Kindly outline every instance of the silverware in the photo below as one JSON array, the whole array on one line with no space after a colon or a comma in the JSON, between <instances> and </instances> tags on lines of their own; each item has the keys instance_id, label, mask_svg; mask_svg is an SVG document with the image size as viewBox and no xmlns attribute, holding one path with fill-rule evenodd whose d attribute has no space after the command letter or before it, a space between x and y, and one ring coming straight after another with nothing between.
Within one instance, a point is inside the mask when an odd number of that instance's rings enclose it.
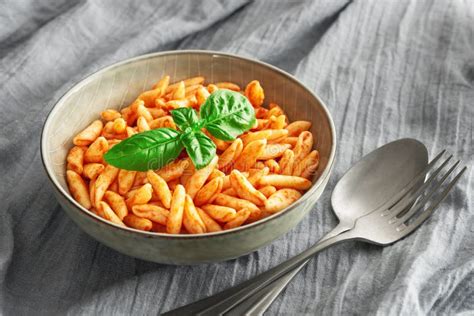
<instances>
[{"instance_id":1,"label":"silverware","mask_svg":"<svg viewBox=\"0 0 474 316\"><path fill-rule=\"evenodd\" d=\"M281 292L308 261L307 261L294 270L281 277L257 292L255 295L245 300L230 311L227 315L262 315L269 307ZM402 210L398 215L400 219L394 218L403 223L405 219L416 213L423 204L425 202L435 193L437 188L444 182L451 172L455 169L459 162L458 160L451 168L440 180L436 182L435 189L429 192L427 198L426 196L405 214ZM449 156L444 162L430 177L430 178L420 190L424 190L430 183L436 180L433 180L446 165L453 156ZM451 189L454 184L466 168L463 168L460 172L452 181L448 186L446 193ZM439 159L444 152L443 150L430 164L430 168ZM390 215L392 211L388 208L382 215ZM411 195L414 197L413 202L418 196L416 192ZM402 204L396 207L400 210ZM407 206L405 210L410 209ZM433 209L437 206L438 205L434 205ZM408 199L408 197L404 197L404 199ZM395 224L396 220L392 223ZM425 215L429 216L430 214Z\"/></svg>"},{"instance_id":2,"label":"silverware","mask_svg":"<svg viewBox=\"0 0 474 316\"><path fill-rule=\"evenodd\" d=\"M409 234L422 224L431 214L452 188L466 169L466 166L460 171L441 193L439 193L441 186L458 165L459 161L454 164L439 180L437 176L446 166L451 158L446 159L441 166L434 171L426 182L422 181L433 167L444 152L437 157L421 172L404 186L389 199L373 208L357 219L352 227L347 226L343 231L335 235L330 234L315 245L298 255L269 270L264 273L241 284L210 297L166 313L166 315L187 314L212 315L221 314L231 311L247 298L256 297L256 306L268 306L272 296L282 284L281 282L271 283L295 269L299 269L318 252L328 247L343 241L355 239L380 245L387 245L397 241ZM367 169L363 168L365 158L348 172L341 180L359 176L364 177L360 172ZM368 155L373 158L381 157L395 148L391 143ZM372 195L383 194L390 191L380 187L370 193ZM349 189L356 192L367 187L361 182L357 188ZM380 175L384 173L378 169L376 164L372 170ZM397 178L385 177L385 181L389 180L398 183ZM363 199L357 204L357 199L351 201L357 205L364 204ZM337 205L337 199L332 198L332 203ZM257 311L251 305L250 310ZM266 285L275 285L269 287L265 289ZM387 177L391 172L385 172ZM337 191L335 187L333 196ZM287 276L287 281L292 278ZM264 292L258 292L264 288Z\"/></svg>"}]
</instances>

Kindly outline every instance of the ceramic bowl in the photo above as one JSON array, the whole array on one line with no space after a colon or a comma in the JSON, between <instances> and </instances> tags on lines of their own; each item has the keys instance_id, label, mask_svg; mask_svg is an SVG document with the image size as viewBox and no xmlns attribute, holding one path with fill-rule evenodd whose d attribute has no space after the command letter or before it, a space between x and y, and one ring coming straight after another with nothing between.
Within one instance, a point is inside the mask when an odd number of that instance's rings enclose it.
<instances>
[{"instance_id":1,"label":"ceramic bowl","mask_svg":"<svg viewBox=\"0 0 474 316\"><path fill-rule=\"evenodd\" d=\"M322 193L328 181L333 165L336 146L335 128L329 111L320 99L293 76L273 66L251 59L225 53L205 51L172 51L145 55L119 62L96 72L79 82L57 101L44 124L41 140L41 155L46 172L53 186L54 193L62 207L72 220L83 230L95 239L120 252L140 259L167 264L193 264L228 260L250 253L267 244L287 232L302 220L311 209ZM320 165L313 185L297 202L278 213L254 223L222 232L197 235L173 235L141 231L130 228L123 228L105 220L79 205L69 193L65 177L65 158L72 145L72 138L99 116L100 112L108 108L120 108L126 106L135 99L138 94L151 86L165 74L169 74L174 81L197 75L205 76L208 82L232 81L244 87L250 81L256 79L260 81L265 90L266 102L273 101L282 106L291 121L298 120L309 120L313 123L311 130L316 137L315 146L320 152Z\"/></svg>"}]
</instances>

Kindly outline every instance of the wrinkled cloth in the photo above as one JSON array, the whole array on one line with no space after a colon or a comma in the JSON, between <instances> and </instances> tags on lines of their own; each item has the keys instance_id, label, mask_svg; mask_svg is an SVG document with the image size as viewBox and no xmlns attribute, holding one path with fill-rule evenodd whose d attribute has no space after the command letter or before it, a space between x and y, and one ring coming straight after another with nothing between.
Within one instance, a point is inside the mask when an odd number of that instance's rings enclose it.
<instances>
[{"instance_id":1,"label":"wrinkled cloth","mask_svg":"<svg viewBox=\"0 0 474 316\"><path fill-rule=\"evenodd\" d=\"M322 252L302 270L269 309L268 314L360 314L398 315L474 313L474 220L473 190L474 34L474 2L468 0L372 1L270 1L224 0L188 1L9 0L0 2L0 194L2 209L0 213L0 311L6 315L102 314L106 315L155 314L169 310L218 292L258 274L306 249L338 223L331 210L330 194L335 184L345 171L363 155L392 140L407 137L415 138L427 145L431 157L446 148L470 167L454 190L431 218L417 231L402 241L384 248L358 242L344 243ZM194 266L169 266L142 261L121 254L99 243L80 230L63 212L54 197L41 163L39 148L41 128L55 101L78 80L111 63L146 53L181 49L207 49L234 53L268 62L293 74L325 100L335 121L338 145L335 169L325 192L308 216L295 228L269 245L249 255L226 262Z\"/></svg>"}]
</instances>

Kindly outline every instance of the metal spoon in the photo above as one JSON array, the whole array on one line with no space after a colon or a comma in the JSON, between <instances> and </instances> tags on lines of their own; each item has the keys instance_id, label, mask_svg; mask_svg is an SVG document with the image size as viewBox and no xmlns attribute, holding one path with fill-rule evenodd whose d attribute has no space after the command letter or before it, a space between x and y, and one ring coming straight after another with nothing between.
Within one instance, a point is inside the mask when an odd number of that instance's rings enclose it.
<instances>
[{"instance_id":1,"label":"metal spoon","mask_svg":"<svg viewBox=\"0 0 474 316\"><path fill-rule=\"evenodd\" d=\"M418 174L423 171L427 164L428 158L426 147L415 139L402 139L387 144L368 154L347 171L334 188L331 200L334 211L340 222L336 227L322 238L318 243L319 244L353 228L357 219L370 213L378 208L398 192ZM235 307L227 312L232 314L261 313L266 309L291 279L307 262L306 261L283 277L285 281L277 280L279 287L263 295L256 295L253 303L263 300L262 304L255 307L251 304L242 303L243 310ZM244 287L250 280L238 286L197 302L166 313L172 315L182 313L191 313L201 310L227 297L230 293L229 291L235 292ZM276 284L272 282L269 286Z\"/></svg>"}]
</instances>

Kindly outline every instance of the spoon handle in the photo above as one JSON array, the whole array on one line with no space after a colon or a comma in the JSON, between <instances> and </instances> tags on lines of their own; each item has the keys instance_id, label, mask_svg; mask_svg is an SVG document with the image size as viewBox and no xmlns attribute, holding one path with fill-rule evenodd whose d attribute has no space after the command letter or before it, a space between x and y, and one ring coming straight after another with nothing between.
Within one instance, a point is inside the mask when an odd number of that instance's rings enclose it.
<instances>
[{"instance_id":1,"label":"spoon handle","mask_svg":"<svg viewBox=\"0 0 474 316\"><path fill-rule=\"evenodd\" d=\"M270 306L273 302L288 284L299 272L305 265L304 263L298 267L284 275L256 293L252 296L246 299L224 315L228 316L255 315L262 315Z\"/></svg>"},{"instance_id":2,"label":"spoon handle","mask_svg":"<svg viewBox=\"0 0 474 316\"><path fill-rule=\"evenodd\" d=\"M250 297L231 310L228 314L230 315L262 315L270 306L273 302L299 272L309 261L310 259L307 260L294 269L260 290L255 295ZM338 235L343 232L351 229L342 223L339 223L336 227L329 232L320 239L315 246L326 240Z\"/></svg>"},{"instance_id":3,"label":"spoon handle","mask_svg":"<svg viewBox=\"0 0 474 316\"><path fill-rule=\"evenodd\" d=\"M299 266L320 251L337 243L347 240L356 238L351 233L351 231L347 231L336 236L325 240L309 248L298 255L253 278L237 286L228 289L224 291L196 302L168 312L162 315L181 315L186 314L209 315L221 315L228 311L272 282Z\"/></svg>"}]
</instances>

